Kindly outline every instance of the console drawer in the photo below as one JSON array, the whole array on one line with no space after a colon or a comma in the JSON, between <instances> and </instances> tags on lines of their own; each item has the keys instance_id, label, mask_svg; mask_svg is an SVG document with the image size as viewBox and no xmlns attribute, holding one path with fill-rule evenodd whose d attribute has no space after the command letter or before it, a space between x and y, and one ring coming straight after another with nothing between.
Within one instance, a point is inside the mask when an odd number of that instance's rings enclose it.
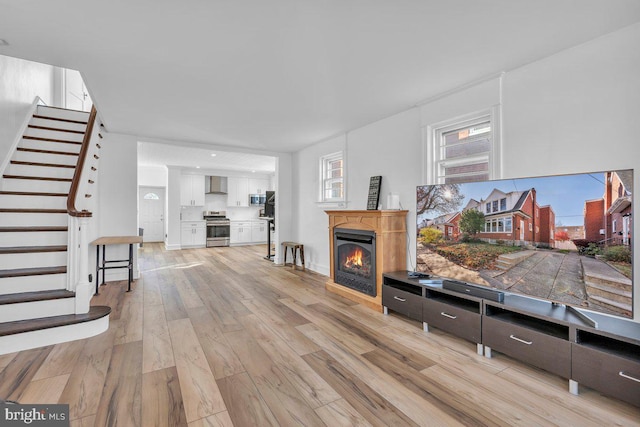
<instances>
[{"instance_id":1,"label":"console drawer","mask_svg":"<svg viewBox=\"0 0 640 427\"><path fill-rule=\"evenodd\" d=\"M415 320L422 321L422 304L423 296L414 294L389 286L383 286L382 297L382 304L388 308Z\"/></svg>"},{"instance_id":2,"label":"console drawer","mask_svg":"<svg viewBox=\"0 0 640 427\"><path fill-rule=\"evenodd\" d=\"M640 362L621 357L573 343L572 348L572 379L586 386L590 387L603 393L640 407Z\"/></svg>"},{"instance_id":3,"label":"console drawer","mask_svg":"<svg viewBox=\"0 0 640 427\"><path fill-rule=\"evenodd\" d=\"M482 323L480 313L475 313L463 308L433 300L425 299L423 302L423 321L429 325L450 333L461 338L477 343L481 343L481 327Z\"/></svg>"},{"instance_id":4,"label":"console drawer","mask_svg":"<svg viewBox=\"0 0 640 427\"><path fill-rule=\"evenodd\" d=\"M566 378L571 378L571 345L569 341L511 323L498 320L486 315L482 322L482 344L514 358L533 365Z\"/></svg>"}]
</instances>

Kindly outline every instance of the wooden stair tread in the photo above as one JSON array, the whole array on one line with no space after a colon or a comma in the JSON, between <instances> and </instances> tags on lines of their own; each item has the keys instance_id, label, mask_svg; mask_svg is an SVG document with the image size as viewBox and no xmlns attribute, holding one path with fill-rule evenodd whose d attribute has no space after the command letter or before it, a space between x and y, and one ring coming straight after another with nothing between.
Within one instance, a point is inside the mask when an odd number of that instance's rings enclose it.
<instances>
[{"instance_id":1,"label":"wooden stair tread","mask_svg":"<svg viewBox=\"0 0 640 427\"><path fill-rule=\"evenodd\" d=\"M110 314L111 308L107 306L91 306L88 313L56 316L44 318L33 319L10 322L0 323L0 336L4 336L41 330L70 325L87 322L99 319Z\"/></svg>"},{"instance_id":2,"label":"wooden stair tread","mask_svg":"<svg viewBox=\"0 0 640 427\"><path fill-rule=\"evenodd\" d=\"M12 294L0 295L0 305L14 304L41 301L71 298L75 297L75 293L64 289L58 289L54 290L50 290L18 293Z\"/></svg>"},{"instance_id":3,"label":"wooden stair tread","mask_svg":"<svg viewBox=\"0 0 640 427\"><path fill-rule=\"evenodd\" d=\"M32 180L47 181L68 182L72 182L71 178L46 177L33 176L25 175L6 175L7 174L3 175L4 180L5 179L17 179Z\"/></svg>"},{"instance_id":4,"label":"wooden stair tread","mask_svg":"<svg viewBox=\"0 0 640 427\"><path fill-rule=\"evenodd\" d=\"M16 191L0 191L0 195L9 195L32 196L38 196L59 197L66 197L69 195L66 193L40 192L17 191Z\"/></svg>"},{"instance_id":5,"label":"wooden stair tread","mask_svg":"<svg viewBox=\"0 0 640 427\"><path fill-rule=\"evenodd\" d=\"M59 121L71 123L87 125L87 121L75 120L60 118L47 116L38 114L33 114L33 118L49 120Z\"/></svg>"},{"instance_id":6,"label":"wooden stair tread","mask_svg":"<svg viewBox=\"0 0 640 427\"><path fill-rule=\"evenodd\" d=\"M68 226L16 226L14 227L0 227L0 232L68 232Z\"/></svg>"},{"instance_id":7,"label":"wooden stair tread","mask_svg":"<svg viewBox=\"0 0 640 427\"><path fill-rule=\"evenodd\" d=\"M67 251L67 245L52 245L50 246L29 246L7 247L0 247L0 254L8 254L31 253L54 252L62 252Z\"/></svg>"},{"instance_id":8,"label":"wooden stair tread","mask_svg":"<svg viewBox=\"0 0 640 427\"><path fill-rule=\"evenodd\" d=\"M32 162L12 160L11 160L9 164L30 166L47 167L64 168L75 169L75 165L62 164L54 163Z\"/></svg>"},{"instance_id":9,"label":"wooden stair tread","mask_svg":"<svg viewBox=\"0 0 640 427\"><path fill-rule=\"evenodd\" d=\"M16 269L0 270L0 278L18 277L29 276L43 275L62 274L66 273L68 267L64 266L55 266L51 267L37 267Z\"/></svg>"},{"instance_id":10,"label":"wooden stair tread","mask_svg":"<svg viewBox=\"0 0 640 427\"><path fill-rule=\"evenodd\" d=\"M20 147L17 147L16 150L18 151L29 152L47 154L61 155L78 156L79 154L80 153L51 150L36 149Z\"/></svg>"},{"instance_id":11,"label":"wooden stair tread","mask_svg":"<svg viewBox=\"0 0 640 427\"><path fill-rule=\"evenodd\" d=\"M44 126L32 125L28 125L28 128L35 129L52 131L63 132L79 134L84 134L85 132L83 131L59 128Z\"/></svg>"},{"instance_id":12,"label":"wooden stair tread","mask_svg":"<svg viewBox=\"0 0 640 427\"><path fill-rule=\"evenodd\" d=\"M23 139L40 141L51 142L70 144L78 145L82 145L82 142L66 140L52 138L40 137L31 136L27 135L23 135Z\"/></svg>"},{"instance_id":13,"label":"wooden stair tread","mask_svg":"<svg viewBox=\"0 0 640 427\"><path fill-rule=\"evenodd\" d=\"M67 209L55 209L33 208L0 208L0 213L67 213Z\"/></svg>"}]
</instances>

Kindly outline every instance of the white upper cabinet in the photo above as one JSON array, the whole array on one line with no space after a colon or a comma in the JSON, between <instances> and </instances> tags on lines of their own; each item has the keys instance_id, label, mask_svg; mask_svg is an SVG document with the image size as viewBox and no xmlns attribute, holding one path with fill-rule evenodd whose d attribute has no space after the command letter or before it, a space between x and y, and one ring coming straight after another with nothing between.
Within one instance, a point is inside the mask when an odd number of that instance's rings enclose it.
<instances>
[{"instance_id":1,"label":"white upper cabinet","mask_svg":"<svg viewBox=\"0 0 640 427\"><path fill-rule=\"evenodd\" d=\"M248 193L251 194L265 194L266 191L269 190L269 179L249 178L248 181L249 188Z\"/></svg>"},{"instance_id":2,"label":"white upper cabinet","mask_svg":"<svg viewBox=\"0 0 640 427\"><path fill-rule=\"evenodd\" d=\"M182 206L204 206L205 202L205 177L202 175L182 175L181 178L180 197Z\"/></svg>"},{"instance_id":3,"label":"white upper cabinet","mask_svg":"<svg viewBox=\"0 0 640 427\"><path fill-rule=\"evenodd\" d=\"M249 207L249 179L245 177L228 177L228 186L227 205L230 207Z\"/></svg>"}]
</instances>

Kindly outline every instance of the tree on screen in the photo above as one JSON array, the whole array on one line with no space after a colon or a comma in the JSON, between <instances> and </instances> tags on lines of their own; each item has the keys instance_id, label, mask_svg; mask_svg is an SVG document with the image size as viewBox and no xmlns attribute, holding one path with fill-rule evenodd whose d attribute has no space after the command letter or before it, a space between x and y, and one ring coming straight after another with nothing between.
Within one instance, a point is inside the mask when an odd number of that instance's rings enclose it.
<instances>
[{"instance_id":1,"label":"tree on screen","mask_svg":"<svg viewBox=\"0 0 640 427\"><path fill-rule=\"evenodd\" d=\"M475 209L470 209L465 211L461 214L461 218L459 223L459 227L462 232L475 237L476 234L484 229L485 221L483 213Z\"/></svg>"},{"instance_id":2,"label":"tree on screen","mask_svg":"<svg viewBox=\"0 0 640 427\"><path fill-rule=\"evenodd\" d=\"M441 185L430 185L418 187L417 192L417 215L432 211L439 214L453 213L459 210L465 196L460 191L460 186L457 184L443 184Z\"/></svg>"}]
</instances>

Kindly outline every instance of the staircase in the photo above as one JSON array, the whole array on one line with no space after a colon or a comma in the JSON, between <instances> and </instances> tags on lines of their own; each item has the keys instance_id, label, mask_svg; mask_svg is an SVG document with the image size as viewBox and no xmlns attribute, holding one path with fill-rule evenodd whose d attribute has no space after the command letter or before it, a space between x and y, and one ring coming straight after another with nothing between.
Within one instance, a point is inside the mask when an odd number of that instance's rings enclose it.
<instances>
[{"instance_id":1,"label":"staircase","mask_svg":"<svg viewBox=\"0 0 640 427\"><path fill-rule=\"evenodd\" d=\"M77 165L81 163L81 151L86 131L90 132L89 113L42 106L38 106L29 123L2 177L0 191L0 354L86 337L100 332L108 327L109 307L91 307L87 313L79 313L74 284L70 282L67 269L70 264L68 249L70 220L67 202Z\"/></svg>"},{"instance_id":2,"label":"staircase","mask_svg":"<svg viewBox=\"0 0 640 427\"><path fill-rule=\"evenodd\" d=\"M620 314L628 317L632 317L633 300L632 295L632 281L609 265L599 260L586 257L581 257L584 281L589 303L607 310L613 313Z\"/></svg>"}]
</instances>

